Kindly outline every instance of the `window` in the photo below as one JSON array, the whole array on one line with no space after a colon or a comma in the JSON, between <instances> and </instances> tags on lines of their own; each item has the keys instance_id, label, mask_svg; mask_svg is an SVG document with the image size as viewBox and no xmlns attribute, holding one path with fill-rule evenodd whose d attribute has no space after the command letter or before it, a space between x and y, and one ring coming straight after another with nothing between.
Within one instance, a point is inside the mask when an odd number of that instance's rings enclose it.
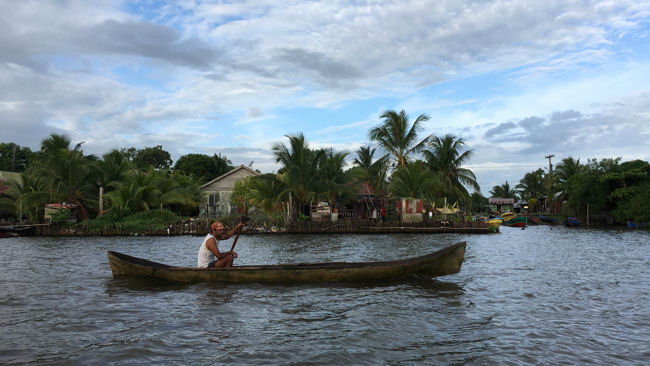
<instances>
[{"instance_id":1,"label":"window","mask_svg":"<svg viewBox=\"0 0 650 366\"><path fill-rule=\"evenodd\" d=\"M211 194L209 197L209 206L213 206L212 207L216 206L219 201L220 194L219 196L218 192L217 194Z\"/></svg>"}]
</instances>

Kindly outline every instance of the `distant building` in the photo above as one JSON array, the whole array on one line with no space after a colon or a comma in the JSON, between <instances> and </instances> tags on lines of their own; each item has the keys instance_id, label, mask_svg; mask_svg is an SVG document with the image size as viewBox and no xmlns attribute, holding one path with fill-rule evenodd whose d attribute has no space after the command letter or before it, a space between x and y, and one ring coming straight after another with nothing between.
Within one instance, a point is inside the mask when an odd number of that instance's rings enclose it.
<instances>
[{"instance_id":1,"label":"distant building","mask_svg":"<svg viewBox=\"0 0 650 366\"><path fill-rule=\"evenodd\" d=\"M79 205L63 202L59 203L55 203L45 204L44 209L44 220L50 224L53 220L53 216L57 214L62 211L67 211L67 216L66 221L69 223L74 223L78 222L79 209Z\"/></svg>"},{"instance_id":2,"label":"distant building","mask_svg":"<svg viewBox=\"0 0 650 366\"><path fill-rule=\"evenodd\" d=\"M489 203L489 207L492 211L505 212L513 212L514 204L515 203L514 198L507 198L491 197L488 199Z\"/></svg>"},{"instance_id":3,"label":"distant building","mask_svg":"<svg viewBox=\"0 0 650 366\"><path fill-rule=\"evenodd\" d=\"M423 221L423 213L424 201L421 199L405 198L401 198L396 201L396 209L401 217L401 221L407 223L418 223Z\"/></svg>"},{"instance_id":4,"label":"distant building","mask_svg":"<svg viewBox=\"0 0 650 366\"><path fill-rule=\"evenodd\" d=\"M251 169L244 165L241 165L222 175L199 187L203 194L200 209L200 217L222 217L236 212L237 207L231 204L231 198L236 182L244 179L250 176L258 176L260 173Z\"/></svg>"}]
</instances>

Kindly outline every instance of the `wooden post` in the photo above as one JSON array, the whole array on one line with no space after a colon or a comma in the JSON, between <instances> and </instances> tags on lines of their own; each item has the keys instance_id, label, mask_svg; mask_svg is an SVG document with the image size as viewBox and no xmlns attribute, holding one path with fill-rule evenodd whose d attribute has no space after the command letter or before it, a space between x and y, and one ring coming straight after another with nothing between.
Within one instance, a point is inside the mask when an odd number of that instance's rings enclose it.
<instances>
[{"instance_id":1,"label":"wooden post","mask_svg":"<svg viewBox=\"0 0 650 366\"><path fill-rule=\"evenodd\" d=\"M587 203L587 211L586 226L588 229L589 225L589 203Z\"/></svg>"},{"instance_id":2,"label":"wooden post","mask_svg":"<svg viewBox=\"0 0 650 366\"><path fill-rule=\"evenodd\" d=\"M103 214L103 187L100 186L99 191L99 215L97 216L102 216Z\"/></svg>"}]
</instances>

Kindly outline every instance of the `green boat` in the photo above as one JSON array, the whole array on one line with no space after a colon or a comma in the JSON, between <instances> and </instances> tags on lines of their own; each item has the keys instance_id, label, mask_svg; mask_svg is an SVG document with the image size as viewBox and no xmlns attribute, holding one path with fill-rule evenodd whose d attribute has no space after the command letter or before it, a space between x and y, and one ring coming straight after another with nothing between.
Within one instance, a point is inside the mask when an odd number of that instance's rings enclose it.
<instances>
[{"instance_id":1,"label":"green boat","mask_svg":"<svg viewBox=\"0 0 650 366\"><path fill-rule=\"evenodd\" d=\"M502 225L513 227L523 227L527 225L527 218L524 216L519 216L503 222Z\"/></svg>"},{"instance_id":2,"label":"green boat","mask_svg":"<svg viewBox=\"0 0 650 366\"><path fill-rule=\"evenodd\" d=\"M432 277L443 276L459 272L464 258L466 243L460 242L443 249L423 256L400 260L379 262L345 262L244 266L234 266L230 268L210 268L176 267L143 259L112 251L108 252L109 263L114 277L140 277L160 279L172 282L212 282L235 283L296 283L319 282L357 282L388 281L419 277Z\"/></svg>"}]
</instances>

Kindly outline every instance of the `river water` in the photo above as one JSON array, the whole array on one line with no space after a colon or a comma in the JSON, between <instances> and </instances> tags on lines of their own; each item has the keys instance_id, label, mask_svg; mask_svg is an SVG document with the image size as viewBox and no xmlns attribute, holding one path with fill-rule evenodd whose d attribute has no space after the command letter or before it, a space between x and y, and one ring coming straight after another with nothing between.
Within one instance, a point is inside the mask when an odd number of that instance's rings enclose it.
<instances>
[{"instance_id":1,"label":"river water","mask_svg":"<svg viewBox=\"0 0 650 366\"><path fill-rule=\"evenodd\" d=\"M201 237L0 238L0 364L76 365L149 364L207 365L212 364L472 364L480 365L537 364L647 364L650 360L650 231L568 229L563 227L535 226L523 229L503 227L500 234L482 235L437 234L396 235L276 236L241 236L238 243L239 264L270 264L327 261L357 261L386 260L421 255L459 241L467 241L466 258L460 273L440 278L391 283L292 285L229 285L207 284L176 285L144 280L113 279L106 255L108 249L173 265L194 266ZM226 251L231 242L221 244Z\"/></svg>"}]
</instances>

